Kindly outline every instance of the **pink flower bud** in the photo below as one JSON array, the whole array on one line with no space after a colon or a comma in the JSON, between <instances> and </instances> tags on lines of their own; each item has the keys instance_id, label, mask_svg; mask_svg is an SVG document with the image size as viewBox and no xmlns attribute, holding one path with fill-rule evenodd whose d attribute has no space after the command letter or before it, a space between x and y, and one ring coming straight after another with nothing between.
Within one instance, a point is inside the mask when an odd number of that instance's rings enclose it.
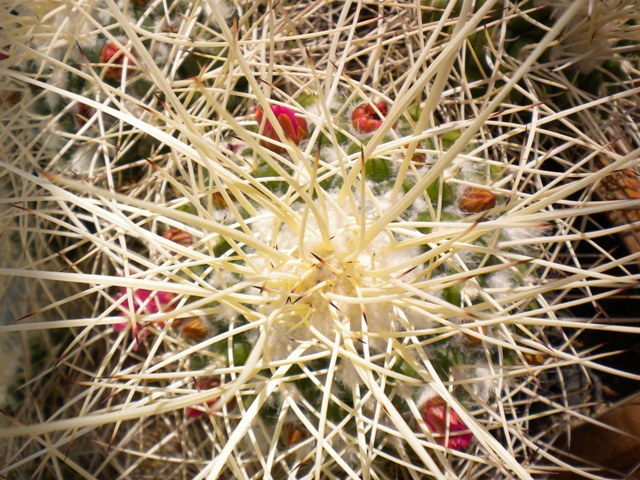
<instances>
[{"instance_id":1,"label":"pink flower bud","mask_svg":"<svg viewBox=\"0 0 640 480\"><path fill-rule=\"evenodd\" d=\"M106 43L101 52L99 62L105 64L109 64L105 73L105 77L112 80L119 80L122 76L123 65L127 56L118 46L112 43ZM135 56L135 51L131 50L131 55L127 58L128 65L127 70L127 74L129 74L129 68L135 64L131 56Z\"/></svg>"},{"instance_id":2,"label":"pink flower bud","mask_svg":"<svg viewBox=\"0 0 640 480\"><path fill-rule=\"evenodd\" d=\"M167 292L155 292L144 289L136 289L131 300L127 299L122 305L126 311L122 311L119 315L125 317L148 314L153 314L165 311L171 311L176 307L171 303L175 296L171 293ZM149 330L143 327L136 321L133 327L133 335L136 342L134 349L138 349L139 342L149 335ZM114 331L119 332L127 328L131 323L127 321L113 325ZM127 289L122 287L115 298L117 300L127 295ZM158 326L162 328L165 324L162 322L158 322ZM153 294L152 298L149 297Z\"/></svg>"},{"instance_id":3,"label":"pink flower bud","mask_svg":"<svg viewBox=\"0 0 640 480\"><path fill-rule=\"evenodd\" d=\"M268 118L265 119L263 124L264 110L260 107L256 108L254 114L257 122L261 128L261 134L269 138L278 142L284 142L285 139L290 140L294 145L299 145L308 135L307 123L303 118L295 115L294 111L289 108L281 106L272 106L271 109L284 133L285 138L281 139ZM261 144L276 153L284 153L286 150L274 142L262 139Z\"/></svg>"},{"instance_id":4,"label":"pink flower bud","mask_svg":"<svg viewBox=\"0 0 640 480\"><path fill-rule=\"evenodd\" d=\"M371 133L379 128L388 112L388 104L385 102L381 102L374 105L380 113L379 113L369 104L359 104L354 110L352 114L352 124L358 133Z\"/></svg>"},{"instance_id":5,"label":"pink flower bud","mask_svg":"<svg viewBox=\"0 0 640 480\"><path fill-rule=\"evenodd\" d=\"M436 442L440 445L444 445L446 436L448 435L447 447L456 450L461 450L467 447L471 442L473 438L473 434L469 432L467 427L460 419L454 410L449 408L445 400L439 396L434 396L425 401L420 408L421 408L422 417L428 428L435 437Z\"/></svg>"}]
</instances>

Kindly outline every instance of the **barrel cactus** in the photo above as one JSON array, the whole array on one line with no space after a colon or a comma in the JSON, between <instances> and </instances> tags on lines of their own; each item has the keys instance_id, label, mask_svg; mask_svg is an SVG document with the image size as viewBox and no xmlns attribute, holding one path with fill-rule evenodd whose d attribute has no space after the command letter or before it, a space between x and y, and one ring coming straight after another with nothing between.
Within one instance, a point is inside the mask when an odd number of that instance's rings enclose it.
<instances>
[{"instance_id":1,"label":"barrel cactus","mask_svg":"<svg viewBox=\"0 0 640 480\"><path fill-rule=\"evenodd\" d=\"M590 1L542 7L538 2L465 1L383 2L105 1L49 2L15 5L6 23L16 34L4 46L3 181L12 206L0 212L8 227L4 240L13 259L3 276L37 280L33 303L6 313L0 333L22 337L20 369L10 368L0 439L6 453L0 473L8 477L83 478L532 478L560 470L580 471L567 462L559 438L605 400L597 371L637 378L601 364L602 355L581 341L581 331L639 331L576 316L573 312L638 285L630 266L639 253L608 253L600 242L610 234L633 232L634 224L589 229L593 215L639 207L634 199L598 200L594 193L607 176L638 163L632 152L619 153L606 132L631 130L624 116L615 117L599 137L574 134L603 124L605 94L624 105L636 92L617 89L603 71L634 81L633 49L621 49L614 65L599 64L594 88L580 54L563 44ZM576 251L586 245L602 256L590 264ZM516 42L527 36L536 40L536 47ZM560 76L555 66L574 58ZM583 83L564 88L573 77Z\"/></svg>"}]
</instances>

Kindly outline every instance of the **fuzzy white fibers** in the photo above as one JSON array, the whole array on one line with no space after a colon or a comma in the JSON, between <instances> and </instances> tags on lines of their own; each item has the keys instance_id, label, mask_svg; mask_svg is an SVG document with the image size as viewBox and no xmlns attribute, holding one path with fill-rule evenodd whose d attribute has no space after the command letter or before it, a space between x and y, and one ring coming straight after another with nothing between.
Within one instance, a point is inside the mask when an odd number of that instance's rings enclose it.
<instances>
[{"instance_id":1,"label":"fuzzy white fibers","mask_svg":"<svg viewBox=\"0 0 640 480\"><path fill-rule=\"evenodd\" d=\"M51 74L49 78L49 84L60 88L64 90L68 89L67 82L68 84L67 72L62 69L54 69ZM46 102L50 109L54 111L61 101L61 98L59 94L51 91L47 91L45 95Z\"/></svg>"},{"instance_id":2,"label":"fuzzy white fibers","mask_svg":"<svg viewBox=\"0 0 640 480\"><path fill-rule=\"evenodd\" d=\"M472 379L475 380L469 386L471 393L483 402L489 401L496 396L499 387L497 379L494 372L486 365L481 364L471 368L453 367L452 372L454 380L467 382Z\"/></svg>"},{"instance_id":3,"label":"fuzzy white fibers","mask_svg":"<svg viewBox=\"0 0 640 480\"><path fill-rule=\"evenodd\" d=\"M514 244L509 246L518 252L523 252L533 246L531 240L537 238L542 237L548 234L551 228L550 226L544 225L536 225L528 227L524 227L508 228L502 229L502 238Z\"/></svg>"},{"instance_id":4,"label":"fuzzy white fibers","mask_svg":"<svg viewBox=\"0 0 640 480\"><path fill-rule=\"evenodd\" d=\"M260 269L257 275L268 278L261 287L264 301L260 311L264 316L275 315L267 345L268 355L272 358L284 358L302 341L311 341L313 337L310 327L332 340L336 334L364 336L369 332L368 345L375 352L385 348L384 334L394 330L396 322L394 305L391 300L377 299L391 289L385 275L397 276L405 272L395 272L378 276L376 272L410 262L420 254L419 249L394 249L395 240L390 232L383 231L360 250L360 229L358 212L348 213L348 207L329 203L323 217L330 235L329 242L321 237L318 222L312 214L308 215L306 226L285 225L270 212L262 212L249 224L254 237L262 243L273 245L290 256L287 261L279 262L256 253L251 256L251 264ZM378 206L369 201L365 206L365 216L369 223L392 204L391 199L382 197ZM417 269L401 276L403 281L410 282L422 269ZM319 211L323 208L316 204Z\"/></svg>"},{"instance_id":5,"label":"fuzzy white fibers","mask_svg":"<svg viewBox=\"0 0 640 480\"><path fill-rule=\"evenodd\" d=\"M494 273L488 276L487 280L487 284L489 288L497 290L493 296L496 298L502 297L509 293L510 290L516 286L516 283L512 275L509 271L505 270L501 270Z\"/></svg>"}]
</instances>

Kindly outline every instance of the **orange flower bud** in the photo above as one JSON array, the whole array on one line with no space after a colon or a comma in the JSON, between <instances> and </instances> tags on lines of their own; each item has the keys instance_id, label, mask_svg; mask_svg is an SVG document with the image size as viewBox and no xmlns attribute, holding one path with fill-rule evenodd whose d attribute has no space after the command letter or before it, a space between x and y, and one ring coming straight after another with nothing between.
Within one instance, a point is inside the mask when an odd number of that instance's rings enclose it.
<instances>
[{"instance_id":1,"label":"orange flower bud","mask_svg":"<svg viewBox=\"0 0 640 480\"><path fill-rule=\"evenodd\" d=\"M306 428L299 424L289 423L285 423L283 426L283 438L285 445L290 446L298 443L302 441L309 436L309 432Z\"/></svg>"},{"instance_id":2,"label":"orange flower bud","mask_svg":"<svg viewBox=\"0 0 640 480\"><path fill-rule=\"evenodd\" d=\"M422 152L418 152L417 150L423 148L421 143L418 143L415 149L411 159L413 163L419 166L425 165L427 159L426 154ZM403 148L408 149L409 145L410 144L405 144Z\"/></svg>"},{"instance_id":3,"label":"orange flower bud","mask_svg":"<svg viewBox=\"0 0 640 480\"><path fill-rule=\"evenodd\" d=\"M524 359L531 365L542 365L544 362L544 358L542 355L538 354L532 354L524 352L523 355Z\"/></svg>"},{"instance_id":4,"label":"orange flower bud","mask_svg":"<svg viewBox=\"0 0 640 480\"><path fill-rule=\"evenodd\" d=\"M465 334L465 338L469 344L474 345L479 345L482 341L481 339L466 333ZM486 335L487 331L487 327L483 326L481 327L476 327L471 330L473 330L482 335Z\"/></svg>"},{"instance_id":5,"label":"orange flower bud","mask_svg":"<svg viewBox=\"0 0 640 480\"><path fill-rule=\"evenodd\" d=\"M214 192L213 193L212 198L214 207L219 210L223 210L229 208L229 206L222 193L218 191ZM233 195L230 194L232 193L227 192L227 193L232 200L234 199Z\"/></svg>"}]
</instances>

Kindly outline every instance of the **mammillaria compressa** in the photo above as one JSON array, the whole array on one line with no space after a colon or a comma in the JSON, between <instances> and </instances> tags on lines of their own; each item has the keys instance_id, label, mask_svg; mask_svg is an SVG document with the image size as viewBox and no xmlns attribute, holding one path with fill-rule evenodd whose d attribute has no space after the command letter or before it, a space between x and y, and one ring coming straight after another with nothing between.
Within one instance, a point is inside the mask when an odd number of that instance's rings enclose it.
<instances>
[{"instance_id":1,"label":"mammillaria compressa","mask_svg":"<svg viewBox=\"0 0 640 480\"><path fill-rule=\"evenodd\" d=\"M637 212L637 197L596 196L612 176L637 170L637 11L630 2L584 0L557 2L477 0L404 2L35 0L15 3L1 20L0 57L2 116L0 186L6 194L0 250L6 253L0 333L5 346L0 397L0 476L44 478L341 478L532 479L567 471L593 478L613 478L605 467L596 473L569 464L565 452L575 423L589 418L618 379L638 380L631 367L610 367L609 355L589 333L636 335L639 329L604 308L608 299L633 294L640 280L635 269L640 253L611 244L612 234L636 234L634 221L607 224L611 212ZM604 42L601 32L617 32Z\"/></svg>"}]
</instances>

